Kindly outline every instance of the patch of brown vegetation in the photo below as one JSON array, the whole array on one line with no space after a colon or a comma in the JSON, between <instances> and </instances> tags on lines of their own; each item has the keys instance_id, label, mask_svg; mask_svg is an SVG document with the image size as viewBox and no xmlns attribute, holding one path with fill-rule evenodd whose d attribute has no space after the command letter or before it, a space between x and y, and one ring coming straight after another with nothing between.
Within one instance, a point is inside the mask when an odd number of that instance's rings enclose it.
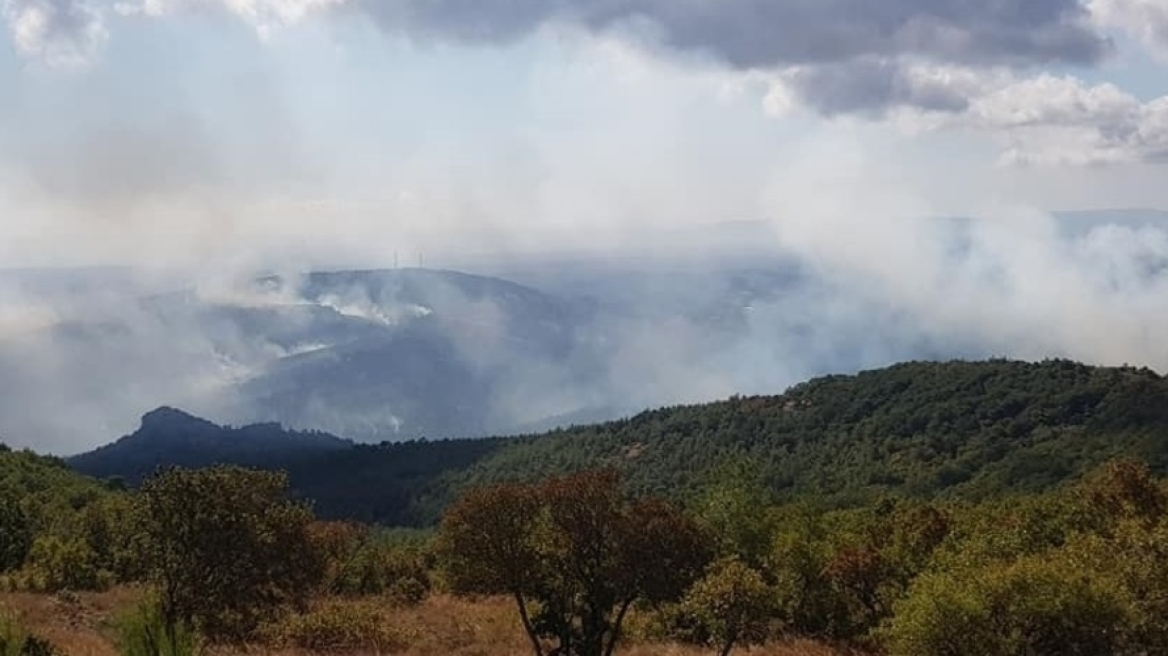
<instances>
[{"instance_id":1,"label":"patch of brown vegetation","mask_svg":"<svg viewBox=\"0 0 1168 656\"><path fill-rule=\"evenodd\" d=\"M118 656L111 636L110 621L114 615L135 602L140 596L139 591L127 587L102 593L60 593L55 595L28 593L0 593L0 608L13 612L22 626L35 635L47 640L68 656Z\"/></svg>"},{"instance_id":2,"label":"patch of brown vegetation","mask_svg":"<svg viewBox=\"0 0 1168 656\"><path fill-rule=\"evenodd\" d=\"M385 604L377 608L391 630L407 639L408 644L399 649L379 653L371 650L343 652L357 656L379 656L390 653L400 656L526 656L530 648L510 600L499 598L463 599L445 595L433 595L417 606L401 607ZM30 631L50 641L68 656L117 656L112 627L113 618L140 598L140 591L122 587L108 592L53 595L18 593L0 594L0 607L13 611ZM746 656L861 656L855 652L839 650L812 641L795 641L749 650L735 650L734 654ZM710 656L712 649L672 644L645 643L629 645L617 651L620 656ZM214 648L209 656L310 656L313 652L296 649L278 649L261 646L245 648ZM350 601L331 600L323 603L333 607L355 606L363 613L368 611L371 600Z\"/></svg>"},{"instance_id":3,"label":"patch of brown vegetation","mask_svg":"<svg viewBox=\"0 0 1168 656\"><path fill-rule=\"evenodd\" d=\"M749 648L737 648L732 651L733 656L865 656L860 652L836 649L821 643L805 640L795 640L761 647ZM619 656L712 656L717 652L713 649L694 646L670 644L645 644L617 650Z\"/></svg>"}]
</instances>

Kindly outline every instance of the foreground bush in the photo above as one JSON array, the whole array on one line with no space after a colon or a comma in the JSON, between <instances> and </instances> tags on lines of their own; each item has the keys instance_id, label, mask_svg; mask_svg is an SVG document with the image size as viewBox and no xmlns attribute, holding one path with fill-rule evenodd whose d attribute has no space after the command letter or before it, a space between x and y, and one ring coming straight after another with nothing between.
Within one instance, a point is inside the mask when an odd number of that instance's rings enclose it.
<instances>
[{"instance_id":1,"label":"foreground bush","mask_svg":"<svg viewBox=\"0 0 1168 656\"><path fill-rule=\"evenodd\" d=\"M1129 610L1119 589L1105 580L1074 568L1071 563L1048 557L1023 559L1013 563L962 571L924 574L914 583L910 595L896 606L896 614L884 633L890 653L896 656L1095 656L1119 653L1130 621Z\"/></svg>"},{"instance_id":2,"label":"foreground bush","mask_svg":"<svg viewBox=\"0 0 1168 656\"><path fill-rule=\"evenodd\" d=\"M119 649L122 656L193 656L201 652L201 643L196 633L186 625L181 623L169 627L159 603L156 599L147 598L118 618L116 625Z\"/></svg>"},{"instance_id":3,"label":"foreground bush","mask_svg":"<svg viewBox=\"0 0 1168 656\"><path fill-rule=\"evenodd\" d=\"M275 623L266 626L261 632L266 642L278 647L299 649L314 652L345 653L391 653L404 650L409 646L409 635L390 624L384 612L375 604L368 602L343 602L329 601L306 613L287 616Z\"/></svg>"},{"instance_id":4,"label":"foreground bush","mask_svg":"<svg viewBox=\"0 0 1168 656\"><path fill-rule=\"evenodd\" d=\"M63 590L105 590L112 584L112 577L97 566L96 556L88 544L78 539L66 539L51 535L38 537L33 543L28 558L29 590L41 592L55 592Z\"/></svg>"},{"instance_id":5,"label":"foreground bush","mask_svg":"<svg viewBox=\"0 0 1168 656\"><path fill-rule=\"evenodd\" d=\"M18 569L24 562L32 543L33 531L30 520L20 505L18 496L4 491L0 496L0 572L4 572Z\"/></svg>"},{"instance_id":6,"label":"foreground bush","mask_svg":"<svg viewBox=\"0 0 1168 656\"><path fill-rule=\"evenodd\" d=\"M372 538L358 548L349 559L332 586L334 592L351 596L384 595L399 603L414 604L421 602L431 590L429 555L421 545L404 543L400 544L384 539Z\"/></svg>"},{"instance_id":7,"label":"foreground bush","mask_svg":"<svg viewBox=\"0 0 1168 656\"><path fill-rule=\"evenodd\" d=\"M0 656L57 656L59 652L48 642L30 634L21 627L14 617L4 614L0 614Z\"/></svg>"},{"instance_id":8,"label":"foreground bush","mask_svg":"<svg viewBox=\"0 0 1168 656\"><path fill-rule=\"evenodd\" d=\"M775 612L775 595L758 571L736 558L729 558L714 563L703 578L697 581L687 594L682 606L688 616L694 618L698 631L718 648L720 656L728 656L735 645L761 644L767 639L770 621Z\"/></svg>"},{"instance_id":9,"label":"foreground bush","mask_svg":"<svg viewBox=\"0 0 1168 656\"><path fill-rule=\"evenodd\" d=\"M319 587L325 574L325 563L311 535L312 514L308 505L290 500L286 475L224 466L200 470L169 470L145 482L138 498L138 517L145 564L160 594L164 619L170 626L181 621L194 626L210 639L218 641L247 641L261 623L271 621L290 607L304 609L309 595Z\"/></svg>"}]
</instances>

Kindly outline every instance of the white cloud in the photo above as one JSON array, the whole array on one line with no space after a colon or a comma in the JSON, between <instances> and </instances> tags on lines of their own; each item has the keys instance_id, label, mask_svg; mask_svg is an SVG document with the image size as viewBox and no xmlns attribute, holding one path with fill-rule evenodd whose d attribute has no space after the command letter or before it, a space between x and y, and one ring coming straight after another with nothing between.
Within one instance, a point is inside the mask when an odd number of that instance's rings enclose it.
<instances>
[{"instance_id":1,"label":"white cloud","mask_svg":"<svg viewBox=\"0 0 1168 656\"><path fill-rule=\"evenodd\" d=\"M344 4L347 0L127 0L115 2L108 0L0 0L0 15L7 24L15 49L22 57L43 63L55 68L79 68L90 64L100 53L111 36L107 20L111 14L160 18L180 11L205 9L224 10L254 27L261 38L267 37L273 30L299 23L311 14Z\"/></svg>"},{"instance_id":2,"label":"white cloud","mask_svg":"<svg viewBox=\"0 0 1168 656\"><path fill-rule=\"evenodd\" d=\"M91 3L54 0L3 0L2 15L9 27L14 47L21 56L41 61L53 67L80 67L89 63L94 55L104 46L109 36L101 6Z\"/></svg>"},{"instance_id":3,"label":"white cloud","mask_svg":"<svg viewBox=\"0 0 1168 656\"><path fill-rule=\"evenodd\" d=\"M1139 39L1153 52L1162 58L1168 59L1168 4L1163 0L1090 0L1088 7L1095 22L1105 28L1121 30L1130 34Z\"/></svg>"},{"instance_id":4,"label":"white cloud","mask_svg":"<svg viewBox=\"0 0 1168 656\"><path fill-rule=\"evenodd\" d=\"M1160 160L1168 150L1168 96L1145 102L1109 83L1090 86L1073 77L1044 74L1036 77L1012 81L971 100L969 110L953 119L958 126L990 133L1006 144L1004 159L1010 163L1091 165Z\"/></svg>"},{"instance_id":5,"label":"white cloud","mask_svg":"<svg viewBox=\"0 0 1168 656\"><path fill-rule=\"evenodd\" d=\"M1043 73L1023 78L1007 68L984 69L904 63L893 68L877 105L883 113L877 118L906 135L921 135L949 129L990 136L1001 147L1001 163L1017 165L1093 165L1161 161L1168 153L1168 95L1145 102L1111 83L1089 84L1074 76ZM767 111L779 117L790 113L792 106L821 111L825 103L836 102L833 95L824 100L822 87L807 88L802 84L810 77L805 69L791 69L775 75L763 103Z\"/></svg>"},{"instance_id":6,"label":"white cloud","mask_svg":"<svg viewBox=\"0 0 1168 656\"><path fill-rule=\"evenodd\" d=\"M345 4L346 0L127 0L116 4L116 10L123 15L136 15L159 18L184 11L206 9L225 11L252 26L261 39L268 39L275 30L297 24L313 14Z\"/></svg>"},{"instance_id":7,"label":"white cloud","mask_svg":"<svg viewBox=\"0 0 1168 656\"><path fill-rule=\"evenodd\" d=\"M905 46L898 49L854 52L845 48L832 57L775 57L758 59L762 67L722 68L720 72L734 84L753 84L757 76L773 77L763 104L769 114L786 116L801 108L829 117L848 115L887 122L910 134L954 128L993 136L1001 146L1003 162L1017 164L1094 164L1159 160L1168 145L1168 100L1144 102L1112 84L1089 85L1076 78L1042 73L1023 78L1012 59L990 66L992 58L948 55L945 48L921 51ZM358 0L0 0L18 53L57 66L80 66L92 60L108 39L107 16L111 10L121 15L159 18L190 11L218 11L245 22L264 40L276 31L346 4L358 6ZM1127 31L1168 55L1168 3L1163 0L1091 0L1079 8L1089 13L1090 24L1080 24L1078 11L1066 0L1048 0L1050 20L1095 44L1089 28ZM413 10L398 17L392 2L371 12L385 20L412 16L446 26L446 18L471 21L478 9L465 16L451 3L408 4ZM625 75L644 76L645 53L621 40L599 39L616 45L606 55L623 57ZM996 24L1023 20L1015 11L985 9ZM542 25L550 8L532 6L532 14L515 25ZM934 10L905 4L899 11L910 17ZM691 75L711 75L707 68L690 66ZM818 13L802 17L809 21L826 19ZM596 29L607 21L582 22ZM738 7L756 7L744 0ZM1059 61L1080 61L1069 55Z\"/></svg>"}]
</instances>

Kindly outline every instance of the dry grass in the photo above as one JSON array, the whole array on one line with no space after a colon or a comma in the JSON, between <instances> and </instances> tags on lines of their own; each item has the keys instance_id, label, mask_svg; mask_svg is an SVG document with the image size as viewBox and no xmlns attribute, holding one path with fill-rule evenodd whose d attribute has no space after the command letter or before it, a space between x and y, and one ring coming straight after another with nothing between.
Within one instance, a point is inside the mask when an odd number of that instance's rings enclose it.
<instances>
[{"instance_id":1,"label":"dry grass","mask_svg":"<svg viewBox=\"0 0 1168 656\"><path fill-rule=\"evenodd\" d=\"M408 647L394 653L398 656L524 656L531 651L509 599L490 598L471 601L443 595L434 595L416 607L399 608L386 605L383 609L385 621L407 638ZM132 589L117 589L109 592L58 596L20 593L0 594L0 606L12 610L29 630L49 640L68 656L118 656L112 634L111 619L138 600L139 592ZM809 641L795 641L751 650L734 650L738 656L861 656ZM710 656L714 650L671 644L637 644L618 651L621 656ZM308 652L254 647L249 649L215 649L211 656L306 656Z\"/></svg>"},{"instance_id":2,"label":"dry grass","mask_svg":"<svg viewBox=\"0 0 1168 656\"><path fill-rule=\"evenodd\" d=\"M835 649L820 643L804 640L798 640L751 649L739 648L732 652L734 656L863 656L858 652ZM616 652L622 656L712 656L717 653L713 649L671 644L647 644L630 647Z\"/></svg>"},{"instance_id":3,"label":"dry grass","mask_svg":"<svg viewBox=\"0 0 1168 656\"><path fill-rule=\"evenodd\" d=\"M108 620L138 599L140 593L131 589L120 589L102 593L85 593L53 595L29 593L0 593L0 607L13 612L22 626L39 637L46 639L68 656L116 656L117 652L109 636Z\"/></svg>"}]
</instances>

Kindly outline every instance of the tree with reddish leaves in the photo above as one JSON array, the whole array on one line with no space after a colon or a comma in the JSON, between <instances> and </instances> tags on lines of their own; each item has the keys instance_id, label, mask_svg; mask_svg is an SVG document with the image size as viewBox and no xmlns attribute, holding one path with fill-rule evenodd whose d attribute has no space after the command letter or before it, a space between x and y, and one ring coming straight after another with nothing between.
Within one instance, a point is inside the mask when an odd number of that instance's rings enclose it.
<instances>
[{"instance_id":1,"label":"tree with reddish leaves","mask_svg":"<svg viewBox=\"0 0 1168 656\"><path fill-rule=\"evenodd\" d=\"M536 656L611 656L619 640L626 613L636 601L660 602L678 599L701 574L712 555L712 541L689 516L665 502L646 499L631 501L622 493L619 476L611 470L585 472L532 485L507 484L473 491L453 506L445 516L440 529L439 545L451 584L456 591L503 594L513 597Z\"/></svg>"},{"instance_id":2,"label":"tree with reddish leaves","mask_svg":"<svg viewBox=\"0 0 1168 656\"><path fill-rule=\"evenodd\" d=\"M515 600L525 631L530 637L537 656L542 656L542 648L532 623L530 602L545 575L546 564L538 546L537 528L542 520L542 504L538 489L531 486L510 484L475 489L464 496L445 513L439 531L438 548L449 583L455 591L466 593L507 594Z\"/></svg>"},{"instance_id":3,"label":"tree with reddish leaves","mask_svg":"<svg viewBox=\"0 0 1168 656\"><path fill-rule=\"evenodd\" d=\"M1083 496L1089 509L1099 516L1101 523L1106 524L1122 518L1137 518L1152 523L1160 521L1168 508L1168 495L1162 483L1154 477L1146 464L1132 460L1116 460L1107 463L1086 479Z\"/></svg>"}]
</instances>

